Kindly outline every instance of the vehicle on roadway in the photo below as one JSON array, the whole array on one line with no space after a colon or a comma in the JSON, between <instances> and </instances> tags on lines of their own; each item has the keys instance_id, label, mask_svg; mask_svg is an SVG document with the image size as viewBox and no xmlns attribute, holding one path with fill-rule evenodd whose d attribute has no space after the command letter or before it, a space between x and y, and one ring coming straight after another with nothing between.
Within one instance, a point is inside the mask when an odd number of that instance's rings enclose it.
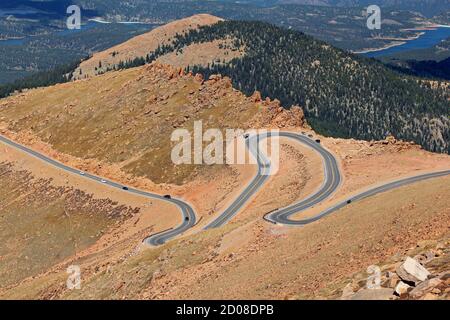
<instances>
[{"instance_id":1,"label":"vehicle on roadway","mask_svg":"<svg viewBox=\"0 0 450 320\"><path fill-rule=\"evenodd\" d=\"M78 172L81 174L79 175L84 175L86 174L82 171Z\"/></svg>"},{"instance_id":2,"label":"vehicle on roadway","mask_svg":"<svg viewBox=\"0 0 450 320\"><path fill-rule=\"evenodd\" d=\"M349 204L353 201L350 199L348 201L347 199L347 204Z\"/></svg>"},{"instance_id":3,"label":"vehicle on roadway","mask_svg":"<svg viewBox=\"0 0 450 320\"><path fill-rule=\"evenodd\" d=\"M321 140L320 139L316 139L315 142L317 143L321 143Z\"/></svg>"},{"instance_id":4,"label":"vehicle on roadway","mask_svg":"<svg viewBox=\"0 0 450 320\"><path fill-rule=\"evenodd\" d=\"M164 195L163 197L167 199L171 199L171 196L169 195Z\"/></svg>"},{"instance_id":5,"label":"vehicle on roadway","mask_svg":"<svg viewBox=\"0 0 450 320\"><path fill-rule=\"evenodd\" d=\"M244 138L247 139L249 138L249 134L247 133L248 134L244 134Z\"/></svg>"},{"instance_id":6,"label":"vehicle on roadway","mask_svg":"<svg viewBox=\"0 0 450 320\"><path fill-rule=\"evenodd\" d=\"M106 180L103 179L102 178L101 183L106 183Z\"/></svg>"},{"instance_id":7,"label":"vehicle on roadway","mask_svg":"<svg viewBox=\"0 0 450 320\"><path fill-rule=\"evenodd\" d=\"M129 188L125 186L123 186L122 189L125 190L129 190Z\"/></svg>"},{"instance_id":8,"label":"vehicle on roadway","mask_svg":"<svg viewBox=\"0 0 450 320\"><path fill-rule=\"evenodd\" d=\"M187 215L185 218L185 221L189 221L189 217Z\"/></svg>"}]
</instances>

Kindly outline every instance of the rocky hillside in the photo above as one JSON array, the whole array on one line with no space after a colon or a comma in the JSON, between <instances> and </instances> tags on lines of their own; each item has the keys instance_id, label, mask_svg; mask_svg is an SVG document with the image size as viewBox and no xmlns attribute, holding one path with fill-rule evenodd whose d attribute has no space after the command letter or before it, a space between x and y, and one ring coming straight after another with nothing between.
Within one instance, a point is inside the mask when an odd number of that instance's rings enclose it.
<instances>
[{"instance_id":1,"label":"rocky hillside","mask_svg":"<svg viewBox=\"0 0 450 320\"><path fill-rule=\"evenodd\" d=\"M348 300L394 300L398 299L405 300L446 300L450 299L450 239L440 241L432 240L422 241L418 242L416 246L408 249L404 255L398 254L389 258L384 265L378 266L381 272L380 276L380 286L377 288L367 288L367 283L374 282L367 272L362 272L355 275L350 283L347 284L342 290L341 299Z\"/></svg>"},{"instance_id":2,"label":"rocky hillside","mask_svg":"<svg viewBox=\"0 0 450 320\"><path fill-rule=\"evenodd\" d=\"M223 19L207 14L199 14L188 18L178 20L154 29L147 33L140 35L107 50L96 53L89 59L83 61L79 67L74 71L74 78L79 79L102 73L109 69L113 68L121 61L127 61L132 60L138 57L146 56L150 52L154 51L157 47L170 43L175 36L183 34L190 30L195 29L201 26L213 24Z\"/></svg>"},{"instance_id":3,"label":"rocky hillside","mask_svg":"<svg viewBox=\"0 0 450 320\"><path fill-rule=\"evenodd\" d=\"M171 151L173 144L170 140L173 130L180 128L192 129L195 120L203 120L203 128L234 128L246 129L252 127L258 128L270 126L302 126L304 121L301 108L283 109L279 101L262 100L259 94L247 97L232 88L231 80L227 77L211 76L206 82L201 75L185 74L182 70L154 63L147 66L109 73L87 79L29 91L0 101L0 129L3 128L2 134L9 135L25 144L29 144L36 140L46 143L53 151L52 156L66 162L68 155L77 159L93 160L116 166L119 170L134 177L139 176L151 179L154 183L173 183L182 184L204 170L226 170L221 166L210 168L201 165L175 166L171 160Z\"/></svg>"},{"instance_id":4,"label":"rocky hillside","mask_svg":"<svg viewBox=\"0 0 450 320\"><path fill-rule=\"evenodd\" d=\"M354 280L353 294L365 285L367 276L358 277L354 274L372 265L379 265L382 269L382 286L387 289L387 272L394 288L401 280L393 275L406 257L421 259L415 255L431 250L434 258L424 265L434 278L424 292L430 292L437 297L444 297L446 278L443 273L448 272L448 243L441 241L448 232L449 211L447 202L449 178L445 177L419 183L363 200L345 208L337 214L329 216L317 223L307 225L299 229L270 224L261 219L262 207L274 206L292 187L288 180L275 189L267 188L258 197L255 205L237 216L238 222L229 224L223 228L190 234L172 241L163 246L137 252L120 249L120 244L87 256L79 256L41 276L30 279L8 290L0 290L0 297L4 299L193 299L298 299L340 298L346 285ZM80 265L83 274L81 290L68 290L65 283L67 276L66 269L68 264ZM419 250L407 251L422 240L438 240L431 246ZM413 288L423 288L422 281L411 287L409 294L413 295ZM300 170L300 175L305 178L305 170ZM136 247L137 239L129 240ZM290 172L296 174L298 167ZM397 261L388 261L395 256ZM392 287L389 296L394 296ZM331 292L329 285L335 285Z\"/></svg>"},{"instance_id":5,"label":"rocky hillside","mask_svg":"<svg viewBox=\"0 0 450 320\"><path fill-rule=\"evenodd\" d=\"M327 135L380 140L391 134L401 139L414 141L428 150L439 152L450 152L450 123L448 117L450 102L446 99L444 90L432 90L415 79L394 72L375 60L367 59L347 53L296 31L288 30L258 22L224 21L210 26L206 26L177 37L170 46L166 45L160 47L149 55L149 60L160 59L174 52L179 55L189 51L190 46L221 40L231 42L233 46L224 46L222 50L232 52L244 49L245 54L227 61L213 57L208 66L189 66L188 69L208 75L218 73L230 76L235 87L247 94L252 94L255 89L260 90L263 96L277 97L285 105L297 104L303 106L308 120L315 130Z\"/></svg>"},{"instance_id":6,"label":"rocky hillside","mask_svg":"<svg viewBox=\"0 0 450 320\"><path fill-rule=\"evenodd\" d=\"M77 188L73 185L59 186L54 185L51 179L35 177L30 171L19 169L11 162L0 162L0 213L0 289L27 278L46 271L51 267L82 250L91 246L105 233L110 232L111 228L138 213L140 208L131 207L115 202L107 198L98 198Z\"/></svg>"}]
</instances>

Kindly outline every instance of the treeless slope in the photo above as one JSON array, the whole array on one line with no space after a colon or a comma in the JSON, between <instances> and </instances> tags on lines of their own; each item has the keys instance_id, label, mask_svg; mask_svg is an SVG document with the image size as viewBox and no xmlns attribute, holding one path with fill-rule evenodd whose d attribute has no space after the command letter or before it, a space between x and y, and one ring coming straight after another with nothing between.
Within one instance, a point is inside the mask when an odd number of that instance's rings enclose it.
<instances>
[{"instance_id":1,"label":"treeless slope","mask_svg":"<svg viewBox=\"0 0 450 320\"><path fill-rule=\"evenodd\" d=\"M80 159L96 161L101 163L85 168L90 171L116 179L117 175L94 171L105 164L114 165L116 174L119 170L133 177L145 177L156 183L170 183L183 184L202 172L228 170L223 166L186 165L178 166L171 161L171 150L174 145L171 141L172 132L178 128L184 128L192 131L194 121L203 120L204 130L211 128L237 128L246 129L253 125L262 128L272 124L284 126L301 126L303 122L303 114L299 108L284 110L277 101L261 101L258 96L248 97L233 89L229 78L213 77L205 82L200 75L184 74L181 70L155 63L147 66L109 73L87 79L32 91L0 101L0 128L4 128L3 133L22 143L35 147L32 142L40 141L45 143L53 150L63 155L50 154L62 161L77 166L66 155Z\"/></svg>"},{"instance_id":2,"label":"treeless slope","mask_svg":"<svg viewBox=\"0 0 450 320\"><path fill-rule=\"evenodd\" d=\"M229 62L235 58L238 58L243 56L245 52L245 48L234 49L234 46L232 45L233 39L230 38L222 40L214 40L209 42L197 43L186 46L181 50L168 53L155 60L161 63L183 68L189 67L200 66L206 67L212 63L221 64Z\"/></svg>"},{"instance_id":3,"label":"treeless slope","mask_svg":"<svg viewBox=\"0 0 450 320\"><path fill-rule=\"evenodd\" d=\"M223 19L207 14L199 14L191 17L175 21L157 28L147 33L135 37L123 43L101 52L95 53L93 57L81 63L80 67L74 72L75 79L83 78L103 72L109 67L116 65L121 61L125 62L140 57L144 57L159 46L170 43L170 40L178 34L182 34L190 30L198 28L200 26L213 24Z\"/></svg>"},{"instance_id":4,"label":"treeless slope","mask_svg":"<svg viewBox=\"0 0 450 320\"><path fill-rule=\"evenodd\" d=\"M140 209L117 203L108 198L99 199L71 185L59 186L53 184L51 179L37 178L30 171L17 169L13 163L0 162L0 288L15 283L29 276L33 276L44 271L67 258L92 245L106 232L110 232L112 227L117 223L122 223L138 213Z\"/></svg>"},{"instance_id":5,"label":"treeless slope","mask_svg":"<svg viewBox=\"0 0 450 320\"><path fill-rule=\"evenodd\" d=\"M260 219L246 224L230 224L223 228L201 233L171 242L162 247L145 251L112 264L105 264L101 255L79 263L83 271L82 289L70 291L65 288L65 267L41 279L32 279L13 289L0 293L3 298L60 298L64 299L97 298L184 299L249 299L316 298L320 295L328 296L329 292L323 292L331 282L342 279L372 264L377 264L393 254L401 252L423 239L439 239L448 233L450 214L448 203L449 187L449 176L422 182L387 192L351 205L320 221L301 228L282 227L269 224Z\"/></svg>"},{"instance_id":6,"label":"treeless slope","mask_svg":"<svg viewBox=\"0 0 450 320\"><path fill-rule=\"evenodd\" d=\"M176 225L180 220L180 212L176 206L166 202L124 192L87 179L82 176L63 171L17 149L0 142L0 288L18 283L25 278L46 272L55 265L81 255L118 245L125 236L129 241L125 243L128 253L138 245L144 237Z\"/></svg>"}]
</instances>

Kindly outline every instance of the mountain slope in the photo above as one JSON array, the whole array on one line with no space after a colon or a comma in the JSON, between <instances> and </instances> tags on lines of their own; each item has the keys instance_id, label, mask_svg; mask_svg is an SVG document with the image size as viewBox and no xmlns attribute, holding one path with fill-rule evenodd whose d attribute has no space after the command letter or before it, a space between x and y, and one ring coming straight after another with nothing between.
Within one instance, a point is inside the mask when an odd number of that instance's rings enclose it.
<instances>
[{"instance_id":1,"label":"mountain slope","mask_svg":"<svg viewBox=\"0 0 450 320\"><path fill-rule=\"evenodd\" d=\"M139 212L140 208L133 208L116 202L108 198L99 198L82 190L71 181L64 186L56 185L52 178L36 177L30 170L17 169L17 163L9 162L0 162L0 196L2 200L0 208L0 289L30 276L35 276L76 253L93 245L104 233L111 232L112 227L128 219ZM4 145L0 145L2 152L6 151ZM46 168L41 167L41 172Z\"/></svg>"},{"instance_id":2,"label":"mountain slope","mask_svg":"<svg viewBox=\"0 0 450 320\"><path fill-rule=\"evenodd\" d=\"M289 3L305 5L315 5L338 6L350 7L365 6L375 4L383 8L389 7L390 8L394 8L402 10L409 10L416 11L428 16L432 16L449 9L450 5L450 0L380 0L376 1L370 0L280 0L276 3Z\"/></svg>"},{"instance_id":3,"label":"mountain slope","mask_svg":"<svg viewBox=\"0 0 450 320\"><path fill-rule=\"evenodd\" d=\"M192 129L194 121L203 120L204 128L238 128L247 129L252 121L257 121L261 126L270 125L272 121L285 114L292 114L292 118L299 127L303 122L303 114L299 108L295 113L281 109L278 101L263 101L243 95L232 88L230 79L218 77L206 81L199 75L185 74L182 70L154 63L147 66L109 73L87 79L29 91L23 94L0 100L0 129L5 128L5 134L18 135L13 138L26 144L36 139L49 145L53 151L80 159L97 161L116 166L122 171L134 177L145 177L156 183L171 183L182 184L201 172L227 170L224 166L206 166L200 165L178 166L171 161L171 150L174 144L170 141L172 132L177 128ZM283 121L282 125L288 126L289 122Z\"/></svg>"},{"instance_id":4,"label":"mountain slope","mask_svg":"<svg viewBox=\"0 0 450 320\"><path fill-rule=\"evenodd\" d=\"M74 75L75 79L85 78L92 75L99 74L116 65L121 61L125 61L132 60L136 57L146 56L150 52L155 50L158 46L167 43L176 35L185 33L189 30L197 28L200 26L209 25L222 20L220 18L205 14L200 14L191 17L175 21L154 29L151 31L133 38L107 50L96 53L89 59L81 63L79 67L75 70Z\"/></svg>"},{"instance_id":5,"label":"mountain slope","mask_svg":"<svg viewBox=\"0 0 450 320\"><path fill-rule=\"evenodd\" d=\"M410 71L414 74L420 75L428 77L434 77L443 79L450 80L450 57L438 62L431 60L420 61L410 60L406 61L407 67Z\"/></svg>"},{"instance_id":6,"label":"mountain slope","mask_svg":"<svg viewBox=\"0 0 450 320\"><path fill-rule=\"evenodd\" d=\"M377 61L363 58L334 48L301 33L258 22L224 21L211 26L206 26L182 36L177 37L170 46L160 47L150 55L150 60L157 59L174 52L181 55L193 44L206 43L219 40L232 39L233 46L222 50L240 50L245 47L245 55L224 63L212 58L208 67L190 67L190 70L206 74L219 73L232 77L234 86L247 94L252 94L254 90L260 90L264 96L276 97L285 105L297 104L303 106L309 121L317 131L327 134L365 139L382 139L391 133L401 139L414 141L431 151L449 152L450 124L448 113L450 105L444 96L445 92L430 90L414 78L408 78L390 70Z\"/></svg>"},{"instance_id":7,"label":"mountain slope","mask_svg":"<svg viewBox=\"0 0 450 320\"><path fill-rule=\"evenodd\" d=\"M330 283L344 280L352 274L373 264L377 264L394 254L401 254L421 240L438 239L448 234L448 222L450 215L446 198L449 193L448 186L450 181L449 177L423 182L379 195L375 198L369 198L346 208L318 223L311 224L299 229L279 226L266 223L260 219L246 223L232 224L224 228L197 234L173 241L163 247L142 251L122 259L113 259L103 252L77 259L71 264L79 264L83 271L83 281L81 290L67 290L64 281L67 277L65 265L37 279L31 279L9 290L0 290L0 296L5 299L27 298L32 299L247 299L283 299L290 298L305 299L330 298Z\"/></svg>"}]
</instances>

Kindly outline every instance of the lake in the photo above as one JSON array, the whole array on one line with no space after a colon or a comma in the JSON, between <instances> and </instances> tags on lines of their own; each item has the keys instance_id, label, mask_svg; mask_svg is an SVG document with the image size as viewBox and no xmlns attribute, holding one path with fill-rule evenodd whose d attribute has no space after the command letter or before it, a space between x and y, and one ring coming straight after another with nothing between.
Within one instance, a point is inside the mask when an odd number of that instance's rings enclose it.
<instances>
[{"instance_id":1,"label":"lake","mask_svg":"<svg viewBox=\"0 0 450 320\"><path fill-rule=\"evenodd\" d=\"M450 26L441 26L433 30L425 30L423 35L416 39L408 41L407 40L405 44L389 48L383 50L365 53L363 54L367 57L379 57L394 54L401 52L420 49L425 49L430 48L438 44L442 41L450 37Z\"/></svg>"}]
</instances>

